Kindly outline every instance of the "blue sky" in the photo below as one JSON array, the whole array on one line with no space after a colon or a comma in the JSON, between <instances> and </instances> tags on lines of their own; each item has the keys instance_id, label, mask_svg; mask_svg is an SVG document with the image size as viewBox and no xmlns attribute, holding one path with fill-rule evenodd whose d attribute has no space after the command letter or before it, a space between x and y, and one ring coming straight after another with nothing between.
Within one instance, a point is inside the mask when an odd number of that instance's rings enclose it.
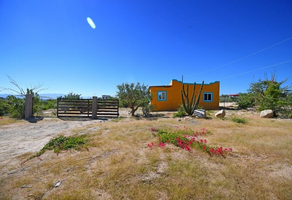
<instances>
[{"instance_id":1,"label":"blue sky","mask_svg":"<svg viewBox=\"0 0 292 200\"><path fill-rule=\"evenodd\" d=\"M66 94L72 91L85 96L101 95L105 94L116 95L116 85L126 82L139 82L150 86L157 85L168 85L172 79L180 80L183 74L185 82L208 82L221 81L220 94L232 94L246 91L251 83L276 70L278 80L289 78L286 84L292 84L292 0L203 0L199 1L177 0L82 0L77 1L69 0L44 0L40 1L22 0L0 0L0 87L12 87L8 80L7 75L11 76L22 87L44 83L43 88L49 88L42 93L61 93ZM91 28L87 21L87 17L91 18L96 25L95 29Z\"/></svg>"}]
</instances>

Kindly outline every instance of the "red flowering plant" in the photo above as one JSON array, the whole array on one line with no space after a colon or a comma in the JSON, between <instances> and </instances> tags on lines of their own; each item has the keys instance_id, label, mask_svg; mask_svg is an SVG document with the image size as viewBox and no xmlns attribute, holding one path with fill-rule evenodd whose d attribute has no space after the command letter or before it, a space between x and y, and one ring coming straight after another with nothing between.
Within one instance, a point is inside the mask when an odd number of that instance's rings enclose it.
<instances>
[{"instance_id":1,"label":"red flowering plant","mask_svg":"<svg viewBox=\"0 0 292 200\"><path fill-rule=\"evenodd\" d=\"M150 129L153 131L158 131L157 135L159 138L159 142L158 146L160 147L164 147L166 143L170 143L188 151L191 151L192 148L200 149L211 155L218 155L225 156L228 152L232 152L232 148L214 147L207 145L207 140L201 137L207 135L205 134L210 134L211 132L204 128L200 129L200 131L193 132L192 130L185 126L183 129L178 129L178 128L174 131L163 130L159 130L152 128ZM151 148L155 145L152 143L147 145L150 147Z\"/></svg>"}]
</instances>

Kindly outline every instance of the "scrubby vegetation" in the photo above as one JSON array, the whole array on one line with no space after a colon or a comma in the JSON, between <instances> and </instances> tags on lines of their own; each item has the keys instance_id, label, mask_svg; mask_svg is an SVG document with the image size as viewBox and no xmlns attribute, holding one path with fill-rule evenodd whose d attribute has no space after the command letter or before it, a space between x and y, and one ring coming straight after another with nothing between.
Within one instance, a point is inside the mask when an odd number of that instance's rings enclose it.
<instances>
[{"instance_id":1,"label":"scrubby vegetation","mask_svg":"<svg viewBox=\"0 0 292 200\"><path fill-rule=\"evenodd\" d=\"M86 144L87 140L84 139L84 136L78 136L66 137L61 135L51 140L39 151L39 152L31 157L30 158L30 159L36 157L37 157L43 154L48 150L54 150L54 153L59 153L62 151L70 149L74 149L77 150L85 147L84 145Z\"/></svg>"},{"instance_id":2,"label":"scrubby vegetation","mask_svg":"<svg viewBox=\"0 0 292 200\"><path fill-rule=\"evenodd\" d=\"M258 79L258 82L251 83L247 93L241 93L238 99L238 104L239 108L245 109L249 107L256 107L260 111L270 109L274 111L274 116L278 116L288 118L292 118L292 95L289 91L290 86L282 86L288 80L284 80L279 82L276 80L276 76L273 73L270 79L266 76L265 80Z\"/></svg>"},{"instance_id":3,"label":"scrubby vegetation","mask_svg":"<svg viewBox=\"0 0 292 200\"><path fill-rule=\"evenodd\" d=\"M133 83L130 84L126 83L121 83L123 84L117 86L118 92L117 90L117 95L120 101L120 103L121 105L129 107L131 110L131 115L134 116L139 107L147 107L148 104L150 99L151 99L151 95L147 86L143 84L141 85L139 82L135 84Z\"/></svg>"},{"instance_id":4,"label":"scrubby vegetation","mask_svg":"<svg viewBox=\"0 0 292 200\"><path fill-rule=\"evenodd\" d=\"M190 123L193 121L178 121L173 118L159 118L155 120L129 118L116 122L108 121L104 123L92 123L72 131L72 135L82 133L87 130L86 138L89 151L71 151L57 155L52 150L48 150L35 159L31 159L22 165L16 164L28 158L32 154L20 156L13 160L12 166L1 163L0 184L0 199L58 199L189 199L291 199L292 195L291 176L292 151L291 146L292 139L291 135L292 131L291 120L285 120L263 119L251 112L242 112L240 118L245 118L249 122L244 125L239 125L230 120L223 120L214 118L210 120L200 119L193 119L196 123ZM44 149L52 149L64 143L64 138L60 136L48 143ZM63 181L60 187L53 187L58 181ZM230 111L232 116L238 111ZM221 152L225 157L221 156Z\"/></svg>"},{"instance_id":5,"label":"scrubby vegetation","mask_svg":"<svg viewBox=\"0 0 292 200\"><path fill-rule=\"evenodd\" d=\"M25 106L25 98L19 98L15 96L11 95L4 99L0 99L0 116L9 116L13 118L17 118L20 119L24 118ZM46 100L41 100L40 96L36 93L33 98L33 113L38 116L41 116L43 110L54 109L56 109L57 105L57 101L52 99Z\"/></svg>"}]
</instances>

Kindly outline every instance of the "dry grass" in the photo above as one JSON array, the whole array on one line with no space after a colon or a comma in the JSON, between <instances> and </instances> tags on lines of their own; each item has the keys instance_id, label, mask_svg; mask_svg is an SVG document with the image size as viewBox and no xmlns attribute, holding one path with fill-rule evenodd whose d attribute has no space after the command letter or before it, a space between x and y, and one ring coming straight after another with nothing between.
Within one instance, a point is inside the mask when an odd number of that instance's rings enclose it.
<instances>
[{"instance_id":1,"label":"dry grass","mask_svg":"<svg viewBox=\"0 0 292 200\"><path fill-rule=\"evenodd\" d=\"M12 118L4 116L1 116L0 119L0 126L8 125L11 124L16 123L20 123L24 121L20 120L19 120Z\"/></svg>"},{"instance_id":2,"label":"dry grass","mask_svg":"<svg viewBox=\"0 0 292 200\"><path fill-rule=\"evenodd\" d=\"M292 199L292 120L262 119L250 113L235 113L227 116L225 120L217 119L197 119L178 122L175 118L140 119L128 118L121 120L109 121L105 123L98 123L76 130L71 134L86 133L89 140L89 151L69 151L57 155L50 151L41 156L41 160L36 158L32 159L21 166L17 166L15 173L3 175L0 180L0 199L136 199ZM171 145L163 147L148 148L147 144L152 142L157 143L159 139L153 135L149 128L154 127L158 129L174 129L186 126L194 131L203 128L209 129L213 134L205 136L211 146L233 147L234 152L225 158L215 156L211 157L202 151L196 150L189 152ZM234 115L246 118L249 123L245 124L234 123L231 119ZM61 180L61 186L55 189L54 185ZM19 158L19 162L24 160L26 155Z\"/></svg>"}]
</instances>

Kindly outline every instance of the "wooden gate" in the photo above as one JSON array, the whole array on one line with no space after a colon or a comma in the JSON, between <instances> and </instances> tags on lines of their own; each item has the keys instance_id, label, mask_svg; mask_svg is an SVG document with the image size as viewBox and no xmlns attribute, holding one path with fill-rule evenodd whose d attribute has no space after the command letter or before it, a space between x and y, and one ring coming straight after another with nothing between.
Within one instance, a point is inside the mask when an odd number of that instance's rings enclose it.
<instances>
[{"instance_id":1,"label":"wooden gate","mask_svg":"<svg viewBox=\"0 0 292 200\"><path fill-rule=\"evenodd\" d=\"M57 101L57 117L75 117L80 118L78 117L97 118L105 118L118 117L119 115L119 100L113 99L74 99L58 98ZM93 113L96 113L96 116L93 116ZM94 106L92 105L95 104Z\"/></svg>"},{"instance_id":2,"label":"wooden gate","mask_svg":"<svg viewBox=\"0 0 292 200\"><path fill-rule=\"evenodd\" d=\"M92 99L74 99L58 98L57 101L57 117L92 117Z\"/></svg>"},{"instance_id":3,"label":"wooden gate","mask_svg":"<svg viewBox=\"0 0 292 200\"><path fill-rule=\"evenodd\" d=\"M119 100L113 99L97 99L97 117L105 117L103 118L118 117L119 115Z\"/></svg>"}]
</instances>

